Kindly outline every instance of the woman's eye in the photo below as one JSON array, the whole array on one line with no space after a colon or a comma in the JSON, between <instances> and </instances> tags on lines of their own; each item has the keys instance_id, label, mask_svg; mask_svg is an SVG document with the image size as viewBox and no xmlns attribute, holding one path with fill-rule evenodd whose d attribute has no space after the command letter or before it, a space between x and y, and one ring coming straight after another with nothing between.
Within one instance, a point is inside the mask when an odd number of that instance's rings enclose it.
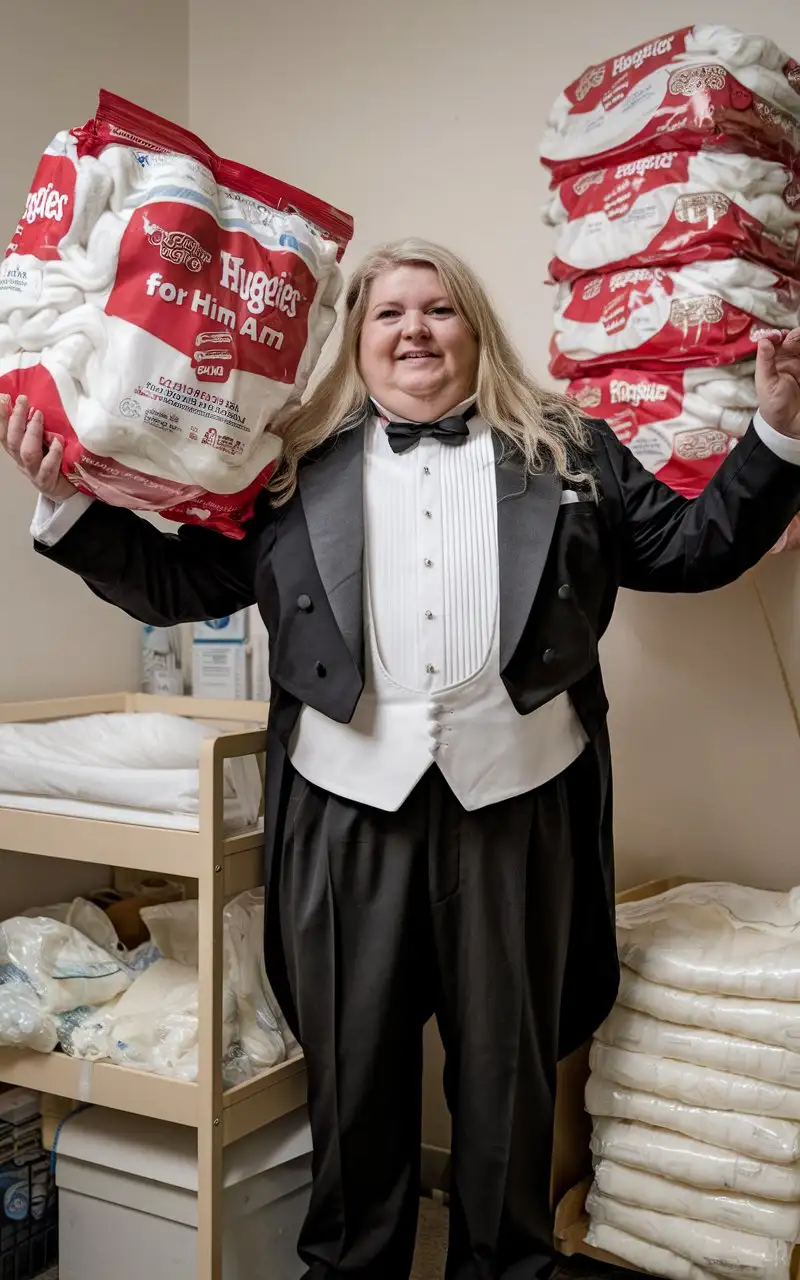
<instances>
[{"instance_id":1,"label":"woman's eye","mask_svg":"<svg viewBox=\"0 0 800 1280\"><path fill-rule=\"evenodd\" d=\"M451 316L455 313L452 307L444 306L432 308L431 314L441 316Z\"/></svg>"},{"instance_id":2,"label":"woman's eye","mask_svg":"<svg viewBox=\"0 0 800 1280\"><path fill-rule=\"evenodd\" d=\"M399 313L395 310L389 309L385 309L380 311L378 315L378 319L391 318L396 317Z\"/></svg>"}]
</instances>

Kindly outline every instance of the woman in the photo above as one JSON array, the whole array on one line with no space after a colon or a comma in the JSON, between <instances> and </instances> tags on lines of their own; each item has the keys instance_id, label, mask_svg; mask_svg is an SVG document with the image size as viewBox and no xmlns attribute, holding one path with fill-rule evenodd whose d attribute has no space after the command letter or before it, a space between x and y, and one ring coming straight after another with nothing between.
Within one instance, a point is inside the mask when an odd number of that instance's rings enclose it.
<instances>
[{"instance_id":1,"label":"woman","mask_svg":"<svg viewBox=\"0 0 800 1280\"><path fill-rule=\"evenodd\" d=\"M614 1000L618 974L614 941L610 766L598 648L620 586L685 593L729 584L770 549L800 507L800 332L778 347L763 341L758 356L760 415L700 498L691 504L647 474L603 423L586 421L569 400L538 388L525 374L476 278L446 250L413 240L372 254L349 285L342 349L308 404L285 425L285 460L241 543L192 527L168 537L129 513L74 494L59 472L59 447L42 457L42 418L20 404L0 417L0 440L42 494L33 527L39 552L80 574L94 592L143 621L160 626L220 616L257 602L270 630L272 678L266 809L267 965L274 987L307 1057L315 1152L313 1198L299 1246L310 1276L406 1280L411 1264L418 1193L422 1025L435 1012L446 1050L446 1090L454 1122L449 1280L546 1276L552 1268L549 1182L556 1062L593 1032Z\"/></svg>"}]
</instances>

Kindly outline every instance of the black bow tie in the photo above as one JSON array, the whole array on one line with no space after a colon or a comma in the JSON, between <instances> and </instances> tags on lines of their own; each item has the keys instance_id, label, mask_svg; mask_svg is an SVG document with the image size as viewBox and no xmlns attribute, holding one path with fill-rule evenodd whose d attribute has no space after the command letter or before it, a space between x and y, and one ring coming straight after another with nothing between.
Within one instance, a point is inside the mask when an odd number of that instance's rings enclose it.
<instances>
[{"instance_id":1,"label":"black bow tie","mask_svg":"<svg viewBox=\"0 0 800 1280\"><path fill-rule=\"evenodd\" d=\"M433 437L448 445L456 446L463 444L469 434L468 420L477 412L474 404L462 414L449 416L434 423L389 422L386 428L386 433L391 448L396 454L401 454L417 446L421 437Z\"/></svg>"}]
</instances>

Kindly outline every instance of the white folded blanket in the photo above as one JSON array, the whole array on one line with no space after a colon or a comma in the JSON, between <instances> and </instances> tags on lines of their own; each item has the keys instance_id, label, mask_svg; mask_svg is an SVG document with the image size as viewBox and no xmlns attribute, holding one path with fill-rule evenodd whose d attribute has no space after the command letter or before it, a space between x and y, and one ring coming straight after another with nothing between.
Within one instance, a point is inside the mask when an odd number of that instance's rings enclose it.
<instances>
[{"instance_id":1,"label":"white folded blanket","mask_svg":"<svg viewBox=\"0 0 800 1280\"><path fill-rule=\"evenodd\" d=\"M586 1207L593 1224L605 1224L674 1253L706 1271L738 1280L744 1275L757 1280L789 1280L790 1246L783 1242L747 1234L731 1228L665 1214L637 1205L629 1205L606 1196L593 1187L587 1198Z\"/></svg>"},{"instance_id":2,"label":"white folded blanket","mask_svg":"<svg viewBox=\"0 0 800 1280\"><path fill-rule=\"evenodd\" d=\"M585 1098L586 1110L592 1117L611 1117L666 1130L761 1160L782 1164L793 1164L800 1160L800 1124L788 1120L713 1109L649 1093L614 1082L593 1072L587 1084Z\"/></svg>"},{"instance_id":3,"label":"white folded blanket","mask_svg":"<svg viewBox=\"0 0 800 1280\"><path fill-rule=\"evenodd\" d=\"M590 1066L597 1074L627 1088L710 1109L800 1121L800 1090L789 1088L686 1063L610 1047L594 1041L590 1055Z\"/></svg>"},{"instance_id":4,"label":"white folded blanket","mask_svg":"<svg viewBox=\"0 0 800 1280\"><path fill-rule=\"evenodd\" d=\"M618 1000L620 1004L667 1022L712 1030L765 1044L779 1046L795 1052L800 1051L800 1003L762 999L754 1000L732 996L712 995L683 990L651 981L623 965Z\"/></svg>"},{"instance_id":5,"label":"white folded blanket","mask_svg":"<svg viewBox=\"0 0 800 1280\"><path fill-rule=\"evenodd\" d=\"M755 1159L674 1133L612 1118L597 1118L593 1124L591 1149L595 1159L604 1159L705 1190L728 1190L795 1205L800 1201L800 1164L782 1165Z\"/></svg>"},{"instance_id":6,"label":"white folded blanket","mask_svg":"<svg viewBox=\"0 0 800 1280\"><path fill-rule=\"evenodd\" d=\"M706 1191L653 1174L601 1159L594 1167L594 1185L599 1192L616 1200L676 1216L714 1224L778 1241L796 1241L800 1232L800 1206L761 1199L757 1196L718 1191Z\"/></svg>"},{"instance_id":7,"label":"white folded blanket","mask_svg":"<svg viewBox=\"0 0 800 1280\"><path fill-rule=\"evenodd\" d=\"M633 1236L603 1223L591 1224L586 1239L588 1244L626 1261L638 1270L662 1277L666 1280L714 1280L714 1274L695 1265L679 1255L651 1243L640 1240Z\"/></svg>"},{"instance_id":8,"label":"white folded blanket","mask_svg":"<svg viewBox=\"0 0 800 1280\"><path fill-rule=\"evenodd\" d=\"M800 891L776 893L724 884L683 885L657 897L620 906L617 912L617 941L622 963L651 981L691 991L765 1000L800 1001Z\"/></svg>"},{"instance_id":9,"label":"white folded blanket","mask_svg":"<svg viewBox=\"0 0 800 1280\"><path fill-rule=\"evenodd\" d=\"M617 1005L596 1034L596 1038L606 1045L639 1053L691 1063L723 1072L800 1089L800 1053L731 1036L718 1032L678 1026Z\"/></svg>"},{"instance_id":10,"label":"white folded blanket","mask_svg":"<svg viewBox=\"0 0 800 1280\"><path fill-rule=\"evenodd\" d=\"M202 743L219 731L187 718L156 713L119 714L78 717L47 723L0 724L0 792L62 798L169 813L197 813L199 809L199 756ZM225 792L243 803L249 823L257 820L262 785L256 762L248 757L227 763Z\"/></svg>"}]
</instances>

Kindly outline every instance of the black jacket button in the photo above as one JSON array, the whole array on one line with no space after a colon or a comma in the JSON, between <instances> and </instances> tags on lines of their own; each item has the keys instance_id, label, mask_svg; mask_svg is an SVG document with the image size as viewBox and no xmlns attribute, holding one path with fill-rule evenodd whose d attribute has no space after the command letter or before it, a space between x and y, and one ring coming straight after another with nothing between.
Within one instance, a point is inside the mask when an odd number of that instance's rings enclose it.
<instances>
[{"instance_id":1,"label":"black jacket button","mask_svg":"<svg viewBox=\"0 0 800 1280\"><path fill-rule=\"evenodd\" d=\"M552 648L547 648L542 655L542 663L549 666L556 658L556 651Z\"/></svg>"},{"instance_id":2,"label":"black jacket button","mask_svg":"<svg viewBox=\"0 0 800 1280\"><path fill-rule=\"evenodd\" d=\"M315 666L316 673L319 678L324 678L327 674L327 669L324 663L318 661Z\"/></svg>"},{"instance_id":3,"label":"black jacket button","mask_svg":"<svg viewBox=\"0 0 800 1280\"><path fill-rule=\"evenodd\" d=\"M572 598L573 592L572 586L568 583L563 583L558 590L558 597L562 600L567 600Z\"/></svg>"},{"instance_id":4,"label":"black jacket button","mask_svg":"<svg viewBox=\"0 0 800 1280\"><path fill-rule=\"evenodd\" d=\"M297 607L302 611L312 611L312 602L310 597L306 594L301 594L297 600Z\"/></svg>"}]
</instances>

